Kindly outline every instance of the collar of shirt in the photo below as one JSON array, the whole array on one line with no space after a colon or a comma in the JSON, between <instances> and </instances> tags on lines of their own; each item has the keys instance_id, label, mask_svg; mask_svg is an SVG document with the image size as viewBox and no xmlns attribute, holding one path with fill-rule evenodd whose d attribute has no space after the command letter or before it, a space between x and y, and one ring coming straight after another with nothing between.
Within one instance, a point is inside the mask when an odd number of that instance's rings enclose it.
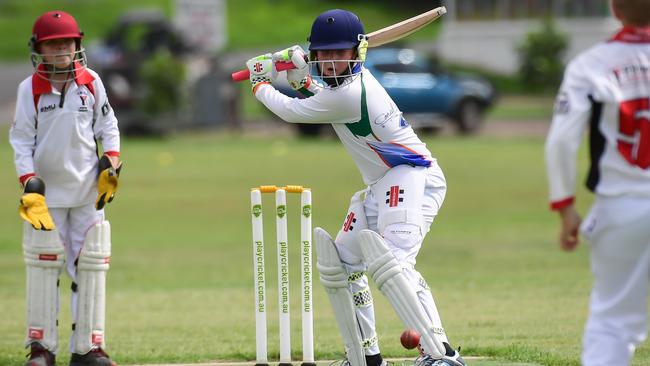
<instances>
[{"instance_id":1,"label":"collar of shirt","mask_svg":"<svg viewBox=\"0 0 650 366\"><path fill-rule=\"evenodd\" d=\"M616 41L628 43L650 43L650 26L640 27L624 26L610 41Z\"/></svg>"},{"instance_id":2,"label":"collar of shirt","mask_svg":"<svg viewBox=\"0 0 650 366\"><path fill-rule=\"evenodd\" d=\"M34 95L47 94L52 92L52 87L50 83L47 79L37 74L41 71L44 71L44 65L39 65L37 72L35 72L32 78L32 90ZM75 78L75 82L79 85L87 85L92 83L94 79L93 75L84 67L78 62L74 62L74 66Z\"/></svg>"}]
</instances>

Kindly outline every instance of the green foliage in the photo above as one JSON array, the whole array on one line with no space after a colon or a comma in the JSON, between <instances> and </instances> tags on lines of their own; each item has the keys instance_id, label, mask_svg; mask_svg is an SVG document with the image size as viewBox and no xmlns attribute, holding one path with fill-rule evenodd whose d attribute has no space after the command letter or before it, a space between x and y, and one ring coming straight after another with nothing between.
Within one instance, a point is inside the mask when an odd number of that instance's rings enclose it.
<instances>
[{"instance_id":1,"label":"green foliage","mask_svg":"<svg viewBox=\"0 0 650 366\"><path fill-rule=\"evenodd\" d=\"M325 10L338 7L348 9L359 15L368 31L374 30L418 14L422 9L411 8L400 3L356 1L351 3L347 1L293 0L264 0L234 1L227 1L227 49L234 50L256 48L263 49L305 43L312 23L317 14ZM85 42L87 46L105 36L118 19L125 11L140 8L153 8L161 10L168 15L173 14L173 0L141 0L137 1L115 0L29 0L1 0L0 5L0 34L9 34L18 36L6 37L0 44L0 59L27 60L28 55L27 44L35 19L44 12L55 8L71 13L78 21L81 28L86 34ZM433 40L439 29L440 22L436 22L409 37L408 40ZM436 1L425 6L435 7Z\"/></svg>"},{"instance_id":2,"label":"green foliage","mask_svg":"<svg viewBox=\"0 0 650 366\"><path fill-rule=\"evenodd\" d=\"M523 43L519 46L518 50L520 58L519 76L525 88L541 91L556 90L561 81L564 67L562 60L568 45L568 40L566 35L559 32L551 18L547 18L543 21L541 30L528 33Z\"/></svg>"},{"instance_id":3,"label":"green foliage","mask_svg":"<svg viewBox=\"0 0 650 366\"><path fill-rule=\"evenodd\" d=\"M142 82L144 95L141 101L140 106L143 111L149 115L159 115L166 112L172 112L180 109L184 103L183 84L185 80L186 72L185 66L182 61L178 60L166 49L159 49L152 57L144 61L140 67L140 75Z\"/></svg>"},{"instance_id":4,"label":"green foliage","mask_svg":"<svg viewBox=\"0 0 650 366\"><path fill-rule=\"evenodd\" d=\"M367 32L379 29L396 22L417 15L420 11L396 2L341 1L299 0L277 0L271 1L254 0L250 1L229 1L227 6L228 16L228 49L241 49L279 47L305 43L309 34L313 22L316 16L324 11L335 8L347 9L357 14L361 19ZM406 38L405 42L416 40L429 40L433 42L440 28L441 22L435 22ZM430 7L435 7L434 1Z\"/></svg>"},{"instance_id":5,"label":"green foliage","mask_svg":"<svg viewBox=\"0 0 650 366\"><path fill-rule=\"evenodd\" d=\"M84 42L87 47L94 41L103 38L124 11L136 8L156 8L170 15L173 2L168 0L140 0L136 1L116 0L86 0L82 1L76 0L1 0L0 5L0 34L6 35L0 43L0 59L9 60L28 60L28 50L27 43L31 35L32 27L36 18L46 11L55 10L63 10L73 15L77 20L81 29L85 33Z\"/></svg>"}]
</instances>

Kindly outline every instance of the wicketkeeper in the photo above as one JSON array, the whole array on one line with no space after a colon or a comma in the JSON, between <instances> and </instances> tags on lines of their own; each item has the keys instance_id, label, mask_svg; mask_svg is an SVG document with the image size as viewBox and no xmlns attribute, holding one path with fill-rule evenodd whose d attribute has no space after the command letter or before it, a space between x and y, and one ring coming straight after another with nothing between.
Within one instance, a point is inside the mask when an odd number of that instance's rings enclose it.
<instances>
[{"instance_id":1,"label":"wicketkeeper","mask_svg":"<svg viewBox=\"0 0 650 366\"><path fill-rule=\"evenodd\" d=\"M117 188L120 169L120 137L116 119L99 76L87 67L84 49L81 44L83 34L72 16L62 11L50 11L36 19L30 41L31 57L35 72L19 84L15 116L10 132L10 141L15 153L15 165L23 191L19 208L20 215L25 221L23 229L23 245L27 276L27 322L26 347L30 347L28 366L54 366L58 346L57 323L59 304L59 276L64 267L72 279L72 309L71 366L112 366L116 365L104 351L105 279L110 260L110 226L104 215L104 206L112 200ZM100 144L103 152L99 157Z\"/></svg>"},{"instance_id":2,"label":"wicketkeeper","mask_svg":"<svg viewBox=\"0 0 650 366\"><path fill-rule=\"evenodd\" d=\"M370 274L380 290L388 299L407 328L416 329L421 335L421 356L414 362L418 366L444 365L465 366L463 359L450 345L429 287L415 267L416 258L424 239L445 198L446 184L443 172L423 142L418 138L386 91L363 65L367 46L363 26L358 16L348 11L337 9L324 12L314 21L309 38L309 62L305 58L305 53L298 45L276 53L258 56L247 62L254 96L270 110L289 123L330 123L357 166L367 187L353 195L342 227L334 240L321 227L315 230L315 240L320 278L329 295L346 349L346 363L355 366L383 366L376 332L373 302L366 273ZM274 66L276 61L291 61L298 67L286 73L291 86L305 95L306 99L290 98L282 94L271 85Z\"/></svg>"}]
</instances>

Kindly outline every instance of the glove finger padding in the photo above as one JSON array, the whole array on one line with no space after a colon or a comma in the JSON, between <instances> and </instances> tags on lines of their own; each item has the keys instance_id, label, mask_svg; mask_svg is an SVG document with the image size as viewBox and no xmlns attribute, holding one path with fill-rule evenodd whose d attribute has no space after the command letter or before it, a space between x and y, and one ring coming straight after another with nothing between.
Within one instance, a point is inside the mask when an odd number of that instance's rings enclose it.
<instances>
[{"instance_id":1,"label":"glove finger padding","mask_svg":"<svg viewBox=\"0 0 650 366\"><path fill-rule=\"evenodd\" d=\"M294 45L294 46L284 49L273 54L273 62L292 62L295 67L296 68L287 70L287 81L294 90L298 90L305 85L308 77L308 64L306 59L304 50L298 45Z\"/></svg>"},{"instance_id":2,"label":"glove finger padding","mask_svg":"<svg viewBox=\"0 0 650 366\"><path fill-rule=\"evenodd\" d=\"M308 65L305 54L304 50L299 46L294 46L290 55L291 59L292 64L293 63L297 70L305 70L305 72Z\"/></svg>"},{"instance_id":3,"label":"glove finger padding","mask_svg":"<svg viewBox=\"0 0 650 366\"><path fill-rule=\"evenodd\" d=\"M299 45L295 45L277 52L272 55L273 62L291 62L299 69L304 68L307 64L305 58L305 53L303 49Z\"/></svg>"},{"instance_id":4,"label":"glove finger padding","mask_svg":"<svg viewBox=\"0 0 650 366\"><path fill-rule=\"evenodd\" d=\"M45 202L45 196L38 193L26 193L21 197L19 209L19 213L21 217L28 222L37 230L51 230L55 228L55 226Z\"/></svg>"},{"instance_id":5,"label":"glove finger padding","mask_svg":"<svg viewBox=\"0 0 650 366\"><path fill-rule=\"evenodd\" d=\"M265 84L271 84L273 78L276 76L277 72L275 69L272 55L269 53L252 58L245 63L249 71L252 90L254 94L259 86Z\"/></svg>"},{"instance_id":6,"label":"glove finger padding","mask_svg":"<svg viewBox=\"0 0 650 366\"><path fill-rule=\"evenodd\" d=\"M95 206L97 210L101 210L108 203L112 201L118 188L119 176L122 166L122 164L116 169L111 166L109 160L104 155L100 160L100 172L98 178L97 185L98 195Z\"/></svg>"}]
</instances>

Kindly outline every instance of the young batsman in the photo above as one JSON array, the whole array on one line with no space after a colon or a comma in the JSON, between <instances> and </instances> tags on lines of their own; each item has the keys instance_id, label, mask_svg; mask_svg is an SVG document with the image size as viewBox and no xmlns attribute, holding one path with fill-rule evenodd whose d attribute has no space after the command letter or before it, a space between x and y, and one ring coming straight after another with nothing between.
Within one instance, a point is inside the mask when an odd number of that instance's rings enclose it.
<instances>
[{"instance_id":1,"label":"young batsman","mask_svg":"<svg viewBox=\"0 0 650 366\"><path fill-rule=\"evenodd\" d=\"M579 242L579 229L591 245L591 267L594 279L590 302L590 309L583 339L582 364L586 366L607 365L629 365L636 346L647 337L648 287L650 265L650 0L612 0L613 14L622 22L622 28L614 37L583 52L569 63L556 102L555 112L546 143L546 159L550 193L551 208L560 214L560 247L568 252L574 250ZM587 217L583 223L574 206L574 198L576 175L576 152L585 132L588 132L590 166L585 185L597 195Z\"/></svg>"},{"instance_id":2,"label":"young batsman","mask_svg":"<svg viewBox=\"0 0 650 366\"><path fill-rule=\"evenodd\" d=\"M23 245L27 276L27 325L26 346L31 348L26 366L53 366L57 351L58 279L64 267L72 279L72 309L71 366L115 366L104 350L105 279L110 257L110 226L105 220L103 206L112 200L118 183L120 140L117 121L109 104L103 84L97 74L85 66L86 60L81 41L83 34L72 16L62 11L50 11L39 17L34 24L30 43L31 59L36 71L19 85L15 116L10 132L10 142L14 150L16 168L23 191L19 208L20 216L25 219ZM100 142L103 153L99 154Z\"/></svg>"},{"instance_id":3,"label":"young batsman","mask_svg":"<svg viewBox=\"0 0 650 366\"><path fill-rule=\"evenodd\" d=\"M276 53L259 56L247 61L253 93L269 109L287 122L331 124L357 166L367 187L353 195L343 226L334 240L321 228L314 230L321 282L328 292L346 349L346 363L355 366L378 366L383 364L376 332L373 304L366 273L370 275L389 300L407 328L416 329L421 335L420 347L422 354L416 361L417 366L443 365L464 366L465 362L449 343L429 287L415 267L417 253L445 198L446 184L442 171L423 142L416 135L386 92L369 71L363 67L367 43L363 38L364 30L360 18L348 11L337 9L323 12L314 21L309 39L310 62L305 61L304 52L298 45ZM298 68L287 72L287 79L292 87L306 95L306 99L288 98L271 86L274 61L292 61Z\"/></svg>"}]
</instances>

